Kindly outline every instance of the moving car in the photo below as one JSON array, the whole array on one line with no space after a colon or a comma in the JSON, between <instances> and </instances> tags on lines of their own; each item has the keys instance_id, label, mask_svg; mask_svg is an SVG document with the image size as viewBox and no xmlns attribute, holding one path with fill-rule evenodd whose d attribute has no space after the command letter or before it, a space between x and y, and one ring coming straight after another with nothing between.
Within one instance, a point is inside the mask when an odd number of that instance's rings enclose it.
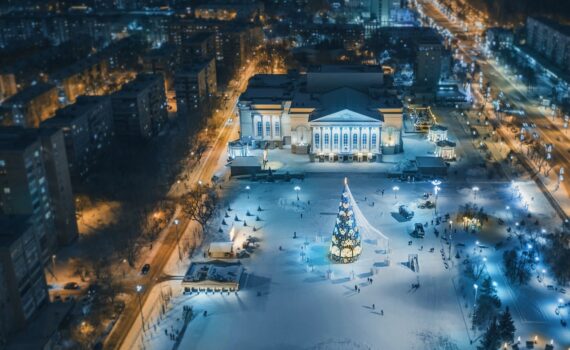
<instances>
[{"instance_id":1,"label":"moving car","mask_svg":"<svg viewBox=\"0 0 570 350\"><path fill-rule=\"evenodd\" d=\"M69 282L64 285L64 289L69 290L75 290L80 289L80 287L78 283L74 282Z\"/></svg>"},{"instance_id":2,"label":"moving car","mask_svg":"<svg viewBox=\"0 0 570 350\"><path fill-rule=\"evenodd\" d=\"M148 273L150 269L150 264L145 264L141 269L141 274L144 275L148 274Z\"/></svg>"}]
</instances>

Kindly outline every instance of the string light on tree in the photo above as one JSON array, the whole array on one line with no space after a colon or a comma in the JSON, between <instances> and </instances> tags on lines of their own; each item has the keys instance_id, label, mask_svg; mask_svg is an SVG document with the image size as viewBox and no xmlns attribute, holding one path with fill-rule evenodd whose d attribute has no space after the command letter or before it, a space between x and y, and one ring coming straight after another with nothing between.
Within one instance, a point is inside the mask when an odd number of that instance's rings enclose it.
<instances>
[{"instance_id":1,"label":"string light on tree","mask_svg":"<svg viewBox=\"0 0 570 350\"><path fill-rule=\"evenodd\" d=\"M350 193L348 187L347 179L345 178L344 186L339 206L338 213L333 231L329 256L333 261L341 263L350 263L356 261L360 255L362 250L361 243L361 238L359 228L356 222L354 215L353 207L350 200Z\"/></svg>"}]
</instances>

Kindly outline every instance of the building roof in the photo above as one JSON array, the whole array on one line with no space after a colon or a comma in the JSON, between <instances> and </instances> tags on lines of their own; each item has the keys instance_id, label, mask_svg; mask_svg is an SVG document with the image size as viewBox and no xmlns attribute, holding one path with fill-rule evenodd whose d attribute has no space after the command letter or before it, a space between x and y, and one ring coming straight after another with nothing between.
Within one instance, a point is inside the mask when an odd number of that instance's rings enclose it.
<instances>
[{"instance_id":1,"label":"building roof","mask_svg":"<svg viewBox=\"0 0 570 350\"><path fill-rule=\"evenodd\" d=\"M570 25L566 25L545 17L529 17L548 26L557 31L567 36L570 36Z\"/></svg>"},{"instance_id":2,"label":"building roof","mask_svg":"<svg viewBox=\"0 0 570 350\"><path fill-rule=\"evenodd\" d=\"M162 78L162 74L156 74L145 73L141 74L138 74L136 78L123 86L122 89L116 92L111 96L115 97L135 97L139 95L143 91L157 82L158 79Z\"/></svg>"},{"instance_id":3,"label":"building roof","mask_svg":"<svg viewBox=\"0 0 570 350\"><path fill-rule=\"evenodd\" d=\"M447 167L443 159L444 158L439 157L427 156L417 156L416 159L416 165L418 169L423 168L447 168Z\"/></svg>"},{"instance_id":4,"label":"building roof","mask_svg":"<svg viewBox=\"0 0 570 350\"><path fill-rule=\"evenodd\" d=\"M29 221L30 217L25 215L1 215L0 218L0 247L8 247L26 232L30 229L31 225Z\"/></svg>"},{"instance_id":5,"label":"building roof","mask_svg":"<svg viewBox=\"0 0 570 350\"><path fill-rule=\"evenodd\" d=\"M237 157L231 162L230 166L233 167L260 167L261 163L258 157L254 156L246 156L244 157Z\"/></svg>"},{"instance_id":6,"label":"building roof","mask_svg":"<svg viewBox=\"0 0 570 350\"><path fill-rule=\"evenodd\" d=\"M315 108L314 119L325 115L347 109L372 117L377 118L378 113L374 109L387 108L402 108L402 103L396 97L387 95L379 96L377 91L370 87L364 92L352 87L342 86L342 82L336 82L326 91L308 91L307 80L308 74L289 73L289 74L257 74L249 80L247 89L240 97L240 102L250 102L254 104L278 104L290 100L292 108ZM336 66L319 66L319 72L324 72L332 74L346 72L371 72L382 73L377 67L342 65L336 70Z\"/></svg>"},{"instance_id":7,"label":"building roof","mask_svg":"<svg viewBox=\"0 0 570 350\"><path fill-rule=\"evenodd\" d=\"M309 122L344 110L350 110L362 115L381 121L383 120L382 116L377 110L380 106L378 101L373 100L367 95L359 91L347 87L343 87L320 95L319 99L321 106L310 115Z\"/></svg>"},{"instance_id":8,"label":"building roof","mask_svg":"<svg viewBox=\"0 0 570 350\"><path fill-rule=\"evenodd\" d=\"M211 242L209 246L208 252L211 253L229 253L233 252L233 242Z\"/></svg>"},{"instance_id":9,"label":"building roof","mask_svg":"<svg viewBox=\"0 0 570 350\"><path fill-rule=\"evenodd\" d=\"M441 140L436 142L436 146L441 147L456 147L456 143L449 140Z\"/></svg>"},{"instance_id":10,"label":"building roof","mask_svg":"<svg viewBox=\"0 0 570 350\"><path fill-rule=\"evenodd\" d=\"M326 65L310 66L308 72L311 73L383 73L382 68L379 66L357 65L340 64L335 65Z\"/></svg>"},{"instance_id":11,"label":"building roof","mask_svg":"<svg viewBox=\"0 0 570 350\"><path fill-rule=\"evenodd\" d=\"M0 127L0 150L22 150L27 148L31 145L38 141L38 133L33 131L37 129L26 129L22 127L14 126L8 127Z\"/></svg>"},{"instance_id":12,"label":"building roof","mask_svg":"<svg viewBox=\"0 0 570 350\"><path fill-rule=\"evenodd\" d=\"M73 309L74 303L62 302L49 303L40 310L37 316L24 330L16 334L9 343L7 349L10 350L28 350L43 349L50 341L58 331L62 324L70 314L71 310Z\"/></svg>"},{"instance_id":13,"label":"building roof","mask_svg":"<svg viewBox=\"0 0 570 350\"><path fill-rule=\"evenodd\" d=\"M106 96L82 96L78 98L76 103L67 106L57 111L55 116L44 121L42 124L45 125L52 123L55 121L70 121L91 111L98 108L103 101L103 100L107 98Z\"/></svg>"},{"instance_id":14,"label":"building roof","mask_svg":"<svg viewBox=\"0 0 570 350\"><path fill-rule=\"evenodd\" d=\"M447 131L448 129L448 128L442 125L438 124L433 124L435 125L430 126L430 130L439 131Z\"/></svg>"},{"instance_id":15,"label":"building roof","mask_svg":"<svg viewBox=\"0 0 570 350\"><path fill-rule=\"evenodd\" d=\"M4 101L3 105L11 105L24 104L51 90L55 88L55 85L46 83L38 83L28 87L17 93Z\"/></svg>"}]
</instances>

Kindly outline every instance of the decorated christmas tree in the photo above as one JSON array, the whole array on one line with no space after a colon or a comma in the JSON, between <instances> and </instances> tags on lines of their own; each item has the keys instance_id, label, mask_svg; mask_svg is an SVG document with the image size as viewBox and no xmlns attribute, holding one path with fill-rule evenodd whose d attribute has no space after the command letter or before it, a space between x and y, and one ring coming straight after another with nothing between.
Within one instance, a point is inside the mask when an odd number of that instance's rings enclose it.
<instances>
[{"instance_id":1,"label":"decorated christmas tree","mask_svg":"<svg viewBox=\"0 0 570 350\"><path fill-rule=\"evenodd\" d=\"M332 236L330 251L330 259L336 262L343 263L350 263L357 260L361 253L361 236L354 215L350 194L346 178L345 181L335 225Z\"/></svg>"}]
</instances>

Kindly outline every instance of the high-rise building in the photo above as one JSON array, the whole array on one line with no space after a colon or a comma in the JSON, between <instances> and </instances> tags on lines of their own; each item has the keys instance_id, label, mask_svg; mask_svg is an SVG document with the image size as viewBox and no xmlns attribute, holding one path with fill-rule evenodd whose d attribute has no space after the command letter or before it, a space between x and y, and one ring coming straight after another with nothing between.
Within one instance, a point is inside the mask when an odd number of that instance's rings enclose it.
<instances>
[{"instance_id":1,"label":"high-rise building","mask_svg":"<svg viewBox=\"0 0 570 350\"><path fill-rule=\"evenodd\" d=\"M44 162L46 173L51 205L53 211L54 221L54 225L59 245L68 245L77 239L78 235L78 231L75 206L65 146L65 142L62 130L55 128L43 128L36 131L35 129L30 132L38 133L42 145Z\"/></svg>"},{"instance_id":2,"label":"high-rise building","mask_svg":"<svg viewBox=\"0 0 570 350\"><path fill-rule=\"evenodd\" d=\"M389 26L390 20L390 12L392 8L393 0L370 0L370 11L371 19L376 21L382 26Z\"/></svg>"},{"instance_id":3,"label":"high-rise building","mask_svg":"<svg viewBox=\"0 0 570 350\"><path fill-rule=\"evenodd\" d=\"M31 318L37 314L39 308L48 301L48 296L41 255L41 247L36 232L36 227L31 224L29 216L0 216L0 259L0 334L8 335L22 329Z\"/></svg>"},{"instance_id":4,"label":"high-rise building","mask_svg":"<svg viewBox=\"0 0 570 350\"><path fill-rule=\"evenodd\" d=\"M164 81L161 74L139 74L136 79L123 86L121 90L115 93L111 96L111 100L113 113L113 119L116 135L120 137L134 137L149 138L158 133L167 118L166 99L164 87Z\"/></svg>"},{"instance_id":5,"label":"high-rise building","mask_svg":"<svg viewBox=\"0 0 570 350\"><path fill-rule=\"evenodd\" d=\"M68 244L77 238L78 233L75 215L75 206L72 191L63 136L61 130L51 129L27 129L16 127L0 128L0 199L0 210L2 214L11 215L30 215L41 245L44 261L48 261L58 242L62 244Z\"/></svg>"},{"instance_id":6,"label":"high-rise building","mask_svg":"<svg viewBox=\"0 0 570 350\"><path fill-rule=\"evenodd\" d=\"M528 17L526 26L527 32L527 45L536 52L544 56L551 62L555 64L564 71L570 72L570 25L563 25L552 20L543 18Z\"/></svg>"},{"instance_id":7,"label":"high-rise building","mask_svg":"<svg viewBox=\"0 0 570 350\"><path fill-rule=\"evenodd\" d=\"M12 127L0 129L0 212L5 215L30 215L31 224L36 228L35 233L39 242L43 261L47 263L55 248L57 239L54 227L54 214L52 208L48 186L46 170L42 154L43 153L41 143L37 135L22 131L25 129Z\"/></svg>"},{"instance_id":8,"label":"high-rise building","mask_svg":"<svg viewBox=\"0 0 570 350\"><path fill-rule=\"evenodd\" d=\"M66 153L70 171L73 176L81 177L87 175L94 164L105 154L112 142L114 134L113 125L113 115L111 107L111 99L106 96L80 96L75 104L66 107L57 111L56 116L48 119L41 124L40 128L56 128L62 130L64 136Z\"/></svg>"},{"instance_id":9,"label":"high-rise building","mask_svg":"<svg viewBox=\"0 0 570 350\"><path fill-rule=\"evenodd\" d=\"M426 88L435 88L439 83L442 72L442 60L444 48L440 40L434 37L426 37L418 40L416 43L415 80L415 86Z\"/></svg>"},{"instance_id":10,"label":"high-rise building","mask_svg":"<svg viewBox=\"0 0 570 350\"><path fill-rule=\"evenodd\" d=\"M180 54L179 62L185 65L189 65L193 63L203 61L215 57L216 52L215 45L215 38L212 33L202 32L192 34L181 41L180 45L179 56Z\"/></svg>"},{"instance_id":11,"label":"high-rise building","mask_svg":"<svg viewBox=\"0 0 570 350\"><path fill-rule=\"evenodd\" d=\"M7 99L0 107L0 124L5 125L14 125L28 127L36 127L44 120L53 115L59 107L58 94L56 87L50 84L38 83L19 92Z\"/></svg>"},{"instance_id":12,"label":"high-rise building","mask_svg":"<svg viewBox=\"0 0 570 350\"><path fill-rule=\"evenodd\" d=\"M177 55L176 48L170 44L163 44L160 48L152 49L143 56L143 70L145 73L160 74L164 77L166 91L172 91L174 87L174 74L177 61Z\"/></svg>"},{"instance_id":13,"label":"high-rise building","mask_svg":"<svg viewBox=\"0 0 570 350\"><path fill-rule=\"evenodd\" d=\"M177 101L177 111L178 115L182 120L196 122L201 120L196 118L198 118L208 111L213 98L217 91L216 78L216 70L215 59L211 58L210 60L204 61L182 69L177 71L175 79L175 86Z\"/></svg>"}]
</instances>

